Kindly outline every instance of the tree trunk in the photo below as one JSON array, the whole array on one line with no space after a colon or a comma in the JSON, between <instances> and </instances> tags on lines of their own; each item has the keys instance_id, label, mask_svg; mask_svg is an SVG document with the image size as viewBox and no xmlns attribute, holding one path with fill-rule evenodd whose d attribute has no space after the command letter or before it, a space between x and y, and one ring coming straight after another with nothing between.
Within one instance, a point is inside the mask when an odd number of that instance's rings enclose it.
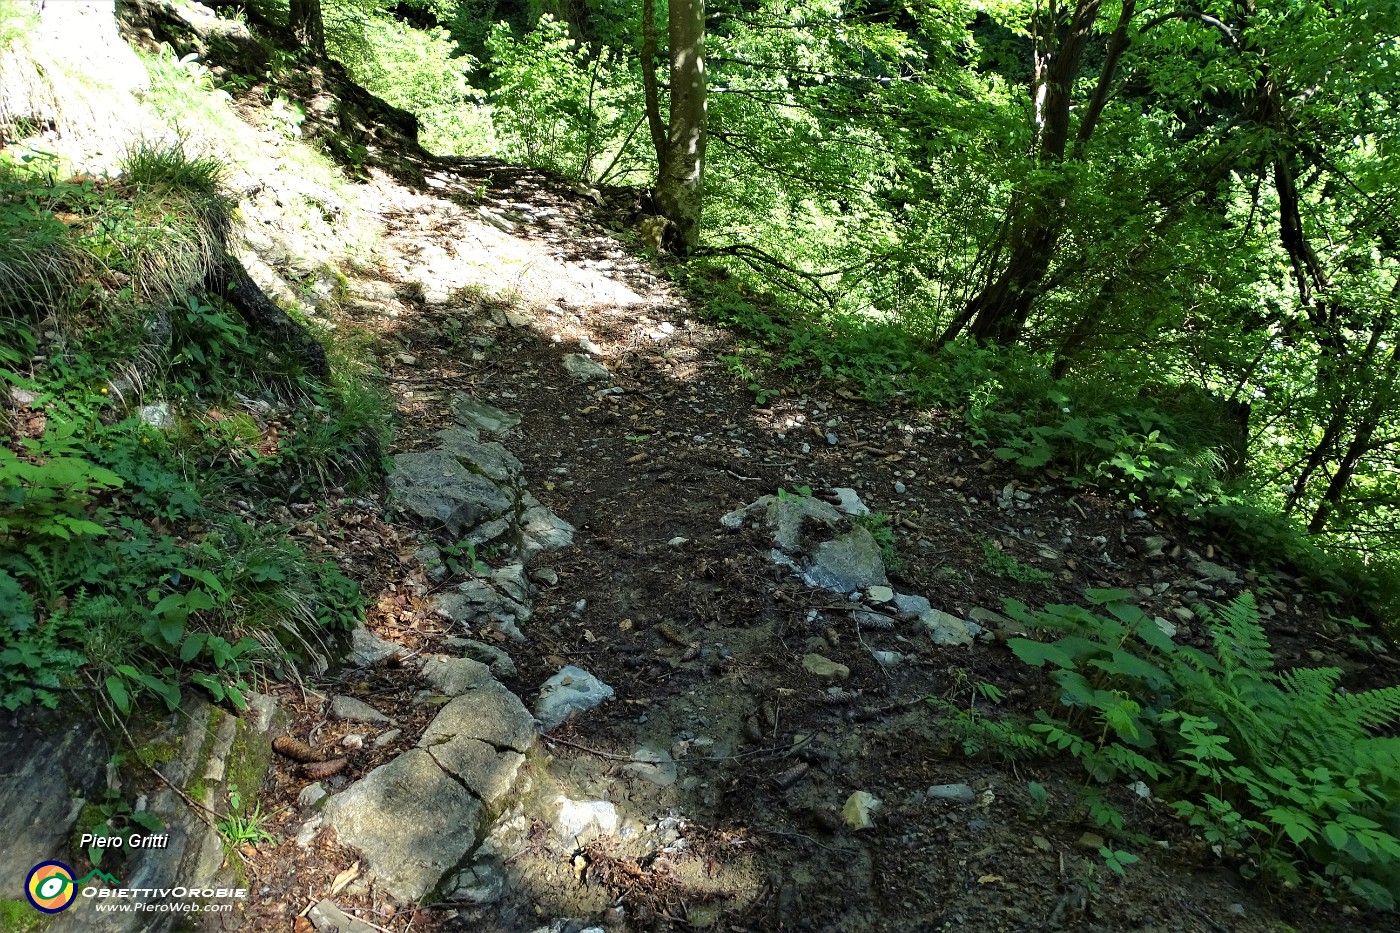
<instances>
[{"instance_id":1,"label":"tree trunk","mask_svg":"<svg viewBox=\"0 0 1400 933\"><path fill-rule=\"evenodd\" d=\"M1060 236L1068 195L1063 182L1055 182L1046 188L1016 196L1008 212L1012 219L1011 252L1001 273L973 298L941 338L945 343L955 338L970 321L970 334L978 341L1010 346L1018 341L1053 260ZM1037 49L1033 95L1037 163L1048 166L1064 162L1069 135L1070 115L1073 85L1100 12L1101 0L1079 0L1060 46L1048 55ZM1115 31L1109 39L1097 86L1079 128L1072 158L1082 158L1084 146L1092 135L1113 86L1119 61L1129 42L1127 27L1135 13L1135 0L1125 0Z\"/></svg>"},{"instance_id":2,"label":"tree trunk","mask_svg":"<svg viewBox=\"0 0 1400 933\"><path fill-rule=\"evenodd\" d=\"M310 333L278 306L257 286L241 263L233 256L226 256L206 275L205 284L210 290L222 295L238 310L248 324L251 331L265 337L289 359L298 361L312 378L323 380L329 377L329 365L325 350Z\"/></svg>"},{"instance_id":3,"label":"tree trunk","mask_svg":"<svg viewBox=\"0 0 1400 933\"><path fill-rule=\"evenodd\" d=\"M663 157L659 162L655 198L662 213L674 228L671 245L678 255L685 255L698 246L703 193L706 141L706 78L704 68L705 0L671 0L668 17L670 52L670 102L668 128Z\"/></svg>"},{"instance_id":4,"label":"tree trunk","mask_svg":"<svg viewBox=\"0 0 1400 933\"><path fill-rule=\"evenodd\" d=\"M326 54L325 46L324 27L320 0L290 0L289 15L289 24L292 34L301 45L307 49L317 58L324 58Z\"/></svg>"},{"instance_id":5,"label":"tree trunk","mask_svg":"<svg viewBox=\"0 0 1400 933\"><path fill-rule=\"evenodd\" d=\"M656 74L656 59L658 52L655 17L655 0L643 0L643 35L641 51L641 59L646 117L658 165L658 178L663 174L666 155L666 131L660 111L658 84Z\"/></svg>"}]
</instances>

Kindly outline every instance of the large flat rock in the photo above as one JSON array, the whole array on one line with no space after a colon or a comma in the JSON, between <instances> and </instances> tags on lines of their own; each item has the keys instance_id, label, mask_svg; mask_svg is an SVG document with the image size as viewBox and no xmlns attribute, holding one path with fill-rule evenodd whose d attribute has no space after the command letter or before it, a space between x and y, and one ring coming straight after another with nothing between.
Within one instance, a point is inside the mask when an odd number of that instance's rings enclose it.
<instances>
[{"instance_id":1,"label":"large flat rock","mask_svg":"<svg viewBox=\"0 0 1400 933\"><path fill-rule=\"evenodd\" d=\"M421 747L438 746L459 737L481 741L499 749L508 749L523 753L530 748L536 737L534 719L518 698L506 688L493 680L482 686L468 691L445 705L425 731L420 742Z\"/></svg>"},{"instance_id":2,"label":"large flat rock","mask_svg":"<svg viewBox=\"0 0 1400 933\"><path fill-rule=\"evenodd\" d=\"M365 856L370 874L396 899L413 902L429 894L447 872L456 866L475 845L483 806L424 749L412 749L380 767L329 800L324 811L327 824L334 828L341 843L359 849Z\"/></svg>"}]
</instances>

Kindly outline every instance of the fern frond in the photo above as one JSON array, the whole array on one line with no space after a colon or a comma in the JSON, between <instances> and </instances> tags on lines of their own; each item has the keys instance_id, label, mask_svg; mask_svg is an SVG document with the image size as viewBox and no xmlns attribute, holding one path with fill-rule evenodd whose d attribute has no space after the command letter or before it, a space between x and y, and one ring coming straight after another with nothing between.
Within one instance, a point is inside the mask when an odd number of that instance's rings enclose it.
<instances>
[{"instance_id":1,"label":"fern frond","mask_svg":"<svg viewBox=\"0 0 1400 933\"><path fill-rule=\"evenodd\" d=\"M1267 636L1259 620L1258 609L1252 593L1247 590L1226 605L1206 610L1205 615L1210 625L1217 656L1222 664L1229 668L1239 665L1256 672L1264 672L1274 669L1274 658Z\"/></svg>"},{"instance_id":2,"label":"fern frond","mask_svg":"<svg viewBox=\"0 0 1400 933\"><path fill-rule=\"evenodd\" d=\"M1341 694L1336 695L1336 703L1346 714L1348 719L1352 720L1365 730L1380 730L1386 728L1400 720L1400 685L1357 693Z\"/></svg>"}]
</instances>

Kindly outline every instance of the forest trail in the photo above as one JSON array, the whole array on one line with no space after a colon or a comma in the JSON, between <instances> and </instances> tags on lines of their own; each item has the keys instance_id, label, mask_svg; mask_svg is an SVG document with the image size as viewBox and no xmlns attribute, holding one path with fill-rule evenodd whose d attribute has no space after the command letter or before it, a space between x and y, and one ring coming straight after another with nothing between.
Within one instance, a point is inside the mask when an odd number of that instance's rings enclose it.
<instances>
[{"instance_id":1,"label":"forest trail","mask_svg":"<svg viewBox=\"0 0 1400 933\"><path fill-rule=\"evenodd\" d=\"M373 332L384 383L398 403L395 456L432 450L468 396L487 420L458 418L517 457L528 493L572 527L572 542L539 551L522 567L507 548L462 549L470 525L439 533L404 514L404 497L342 499L326 524L344 530L327 541L373 594L367 626L382 642L377 663L277 697L296 719L290 734L349 764L323 783L282 757L264 792L279 842L243 852L266 929L303 913L321 929L354 929L353 916L387 929L536 930L629 929L824 930L1277 930L1283 909L1301 928L1340 928L1334 916L1321 926L1218 869L1157 802L1114 788L1140 829L1159 841L1121 880L1102 865L1099 839L1072 814L1081 778L1071 766L968 759L923 699L934 694L988 718L1035 709L1047 689L1002 644L1018 628L999 613L1004 596L1036 604L1079 601L1084 586L1124 586L1187 641L1205 643L1194 601L1231 598L1254 581L1213 549L1159 525L1142 511L1044 478L1032 481L968 446L936 413L875 407L826 388L756 401L725 369L732 336L703 323L660 270L611 233L618 223L599 195L527 169L444 159L426 166L420 191L377 174L363 195L387 227L379 271L351 283L346 322ZM390 897L396 866L338 843L315 813L347 788L429 742L455 693L441 664L474 656L530 709L550 678L611 688L520 755L495 745L513 789L486 796L479 840L470 831L436 895ZM877 574L850 596L811 584L810 556L853 525L888 531ZM1266 605L1282 660L1320 649L1297 635L1318 607L1283 582ZM453 809L429 795L380 816L417 838L452 836ZM377 725L335 716L332 696L363 700L385 718ZM798 503L798 542L763 518ZM856 522L823 500L884 517ZM1048 806L1036 809L1027 781L1049 789ZM1005 700L993 703L979 684L994 684ZM768 496L748 517L734 512Z\"/></svg>"}]
</instances>

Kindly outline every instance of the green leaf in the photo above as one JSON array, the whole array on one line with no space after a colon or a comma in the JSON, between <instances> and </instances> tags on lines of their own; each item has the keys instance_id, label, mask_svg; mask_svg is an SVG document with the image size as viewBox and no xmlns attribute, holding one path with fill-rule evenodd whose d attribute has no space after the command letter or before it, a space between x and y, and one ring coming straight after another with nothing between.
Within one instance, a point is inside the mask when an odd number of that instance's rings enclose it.
<instances>
[{"instance_id":1,"label":"green leaf","mask_svg":"<svg viewBox=\"0 0 1400 933\"><path fill-rule=\"evenodd\" d=\"M105 680L105 685L112 700L120 712L127 715L130 711L130 697L124 682L120 676L108 676Z\"/></svg>"},{"instance_id":2,"label":"green leaf","mask_svg":"<svg viewBox=\"0 0 1400 933\"><path fill-rule=\"evenodd\" d=\"M208 637L207 633L195 632L187 636L181 648L179 655L181 661L187 663L199 655L203 648Z\"/></svg>"},{"instance_id":3,"label":"green leaf","mask_svg":"<svg viewBox=\"0 0 1400 933\"><path fill-rule=\"evenodd\" d=\"M1007 645L1020 660L1038 669L1048 662L1062 669L1072 669L1075 665L1074 658L1053 642L1049 644L1022 638L1012 638L1007 641Z\"/></svg>"}]
</instances>

